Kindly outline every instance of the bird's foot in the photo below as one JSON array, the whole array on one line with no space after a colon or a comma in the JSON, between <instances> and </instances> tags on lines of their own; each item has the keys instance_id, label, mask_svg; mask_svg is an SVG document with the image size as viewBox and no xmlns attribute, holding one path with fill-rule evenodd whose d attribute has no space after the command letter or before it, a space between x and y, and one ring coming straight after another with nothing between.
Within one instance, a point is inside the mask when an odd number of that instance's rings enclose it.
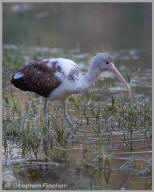
<instances>
[{"instance_id":1,"label":"bird's foot","mask_svg":"<svg viewBox=\"0 0 154 192\"><path fill-rule=\"evenodd\" d=\"M75 137L76 133L76 128L77 130L76 124L75 126L72 122L70 123L69 124L67 120L67 124L65 126L65 136L64 136L68 142L68 139Z\"/></svg>"},{"instance_id":2,"label":"bird's foot","mask_svg":"<svg viewBox=\"0 0 154 192\"><path fill-rule=\"evenodd\" d=\"M73 126L73 125L72 121L68 118L66 118L67 122L69 126Z\"/></svg>"},{"instance_id":3,"label":"bird's foot","mask_svg":"<svg viewBox=\"0 0 154 192\"><path fill-rule=\"evenodd\" d=\"M72 123L72 121L70 119L67 121L69 126L70 127L73 134L74 136L76 133L77 129L77 125Z\"/></svg>"}]
</instances>

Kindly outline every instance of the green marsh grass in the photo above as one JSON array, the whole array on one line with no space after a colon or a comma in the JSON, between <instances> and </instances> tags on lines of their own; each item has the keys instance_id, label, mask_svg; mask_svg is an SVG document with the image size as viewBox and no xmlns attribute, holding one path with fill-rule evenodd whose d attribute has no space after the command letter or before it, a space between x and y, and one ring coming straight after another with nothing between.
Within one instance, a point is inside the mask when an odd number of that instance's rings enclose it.
<instances>
[{"instance_id":1,"label":"green marsh grass","mask_svg":"<svg viewBox=\"0 0 154 192\"><path fill-rule=\"evenodd\" d=\"M140 130L144 129L146 134L145 125L151 126L151 105L148 100L148 103L142 100L139 102L134 102L130 104L128 103L120 103L119 100L115 101L114 105L109 106L105 106L95 105L95 103L91 104L89 111L85 106L83 112L82 109L83 105L76 105L76 103L72 102L71 106L74 104L73 108L76 111L82 111L83 114L82 119L86 118L85 119L84 123L92 129L95 136L101 138L104 136L99 134L105 129L108 133L114 131L123 131L123 142L127 142L130 146L130 149L133 150L133 134L140 126ZM5 144L6 143L5 138L10 137L8 138L19 137L23 145L23 150L25 153L31 149L35 152L35 156L40 142L41 142L42 134L45 135L47 134L46 130L41 120L44 119L42 111L37 111L34 102L31 103L31 109L28 108L26 103L26 110L23 115L21 115L20 106L17 100L12 101L11 108L7 110L7 116L3 118L3 124L4 132L3 130ZM54 137L57 143L64 145L63 140L64 142L64 136L67 126L63 117L63 112L57 112L50 120L49 116L49 134L53 134L54 131ZM37 128L40 123L42 126L42 131ZM59 120L58 116L61 116L61 119ZM37 144L33 146L33 142ZM73 115L77 116L76 112ZM73 100L69 100L70 103ZM88 123L86 122L88 117ZM78 102L80 99L79 95ZM72 119L74 118L70 115ZM80 131L82 128L80 126ZM77 117L79 120L80 123L80 119Z\"/></svg>"}]
</instances>

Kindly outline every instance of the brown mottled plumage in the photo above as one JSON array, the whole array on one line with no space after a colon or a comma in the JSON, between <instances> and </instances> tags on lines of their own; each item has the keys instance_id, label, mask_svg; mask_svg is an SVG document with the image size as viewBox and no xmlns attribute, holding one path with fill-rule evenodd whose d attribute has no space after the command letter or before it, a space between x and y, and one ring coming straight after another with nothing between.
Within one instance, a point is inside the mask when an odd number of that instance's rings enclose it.
<instances>
[{"instance_id":1,"label":"brown mottled plumage","mask_svg":"<svg viewBox=\"0 0 154 192\"><path fill-rule=\"evenodd\" d=\"M61 81L57 78L54 75L55 72L58 71L60 72L61 70L60 66L56 66L56 61L52 63L52 66L50 67L47 66L48 60L44 61L43 60L39 60L37 61L31 62L27 65L21 68L17 73L19 73L19 72L23 74L24 75L20 78L15 79L14 76L15 74L12 75L11 83L16 87L24 91L31 91L36 93L42 96L47 97L48 97L52 90L53 90L58 87L61 83Z\"/></svg>"},{"instance_id":2,"label":"brown mottled plumage","mask_svg":"<svg viewBox=\"0 0 154 192\"><path fill-rule=\"evenodd\" d=\"M76 69L72 69L69 74L68 76L68 80L72 80L75 81L75 77L78 77L79 76L79 72L78 68L74 68Z\"/></svg>"}]
</instances>

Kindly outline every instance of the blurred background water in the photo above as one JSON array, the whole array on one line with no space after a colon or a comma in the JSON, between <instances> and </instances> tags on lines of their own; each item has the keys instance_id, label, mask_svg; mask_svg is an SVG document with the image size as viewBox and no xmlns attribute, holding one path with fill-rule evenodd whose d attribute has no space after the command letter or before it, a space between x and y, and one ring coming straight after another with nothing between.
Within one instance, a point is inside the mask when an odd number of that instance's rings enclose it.
<instances>
[{"instance_id":1,"label":"blurred background water","mask_svg":"<svg viewBox=\"0 0 154 192\"><path fill-rule=\"evenodd\" d=\"M32 45L47 46L52 48L55 47L69 49L79 48L83 52L107 51L123 49L140 49L145 50L151 53L152 27L152 3L7 3L3 3L3 44Z\"/></svg>"}]
</instances>

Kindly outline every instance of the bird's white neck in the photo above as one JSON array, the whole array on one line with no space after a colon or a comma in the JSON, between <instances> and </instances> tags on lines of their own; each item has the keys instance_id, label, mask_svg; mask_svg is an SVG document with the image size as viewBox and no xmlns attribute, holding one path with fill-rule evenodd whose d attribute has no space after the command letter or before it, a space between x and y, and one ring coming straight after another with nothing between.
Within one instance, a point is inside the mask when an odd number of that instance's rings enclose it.
<instances>
[{"instance_id":1,"label":"bird's white neck","mask_svg":"<svg viewBox=\"0 0 154 192\"><path fill-rule=\"evenodd\" d=\"M89 85L89 87L93 87L98 79L99 73L100 75L100 70L96 69L98 68L93 68L93 66L90 66L89 70L88 71L85 75L85 78Z\"/></svg>"},{"instance_id":2,"label":"bird's white neck","mask_svg":"<svg viewBox=\"0 0 154 192\"><path fill-rule=\"evenodd\" d=\"M99 73L100 75L100 70L93 65L93 63L91 63L91 64L88 71L85 75L85 78L89 86L90 89L92 87L95 86L95 84L98 79Z\"/></svg>"},{"instance_id":3,"label":"bird's white neck","mask_svg":"<svg viewBox=\"0 0 154 192\"><path fill-rule=\"evenodd\" d=\"M78 89L79 92L84 92L95 86L95 84L98 79L99 73L100 75L100 70L97 68L95 66L93 62L91 62L88 72L84 75L80 76L79 82L80 81Z\"/></svg>"}]
</instances>

